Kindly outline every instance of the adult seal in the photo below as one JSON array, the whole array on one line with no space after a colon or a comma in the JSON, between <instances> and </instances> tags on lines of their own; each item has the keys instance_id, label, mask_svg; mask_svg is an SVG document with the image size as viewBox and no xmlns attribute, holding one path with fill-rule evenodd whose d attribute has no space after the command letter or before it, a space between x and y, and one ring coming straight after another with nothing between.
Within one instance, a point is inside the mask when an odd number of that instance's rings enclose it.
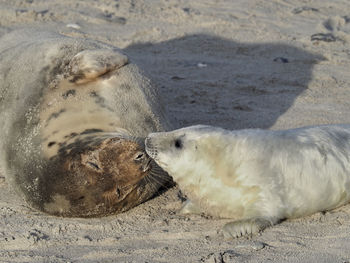
<instances>
[{"instance_id":1,"label":"adult seal","mask_svg":"<svg viewBox=\"0 0 350 263\"><path fill-rule=\"evenodd\" d=\"M33 29L27 29L10 32L0 39L0 147L1 151L0 164L7 180L25 199L32 207L54 215L73 217L87 217L108 215L128 210L153 196L168 179L166 175L145 153L143 139L150 132L167 130L169 127L156 89L149 79L117 48L103 43L87 39L67 37L55 32L45 32Z\"/></svg>"},{"instance_id":2,"label":"adult seal","mask_svg":"<svg viewBox=\"0 0 350 263\"><path fill-rule=\"evenodd\" d=\"M249 234L253 234L277 223L282 219L302 217L320 211L330 210L350 202L350 125L325 125L287 130L273 131L254 129L232 131L210 126L194 126L164 133L152 133L146 140L146 151L159 165L170 174L190 200L182 209L183 213L202 212L215 216L226 218L232 218L233 222L226 224L223 229L224 237L237 237Z\"/></svg>"}]
</instances>

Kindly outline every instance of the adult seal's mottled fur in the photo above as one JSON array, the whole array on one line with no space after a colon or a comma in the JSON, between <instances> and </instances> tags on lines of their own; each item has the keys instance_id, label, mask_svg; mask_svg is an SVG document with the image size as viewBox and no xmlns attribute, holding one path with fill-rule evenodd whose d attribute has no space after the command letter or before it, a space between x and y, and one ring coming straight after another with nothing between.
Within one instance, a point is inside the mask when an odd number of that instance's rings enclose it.
<instances>
[{"instance_id":1,"label":"adult seal's mottled fur","mask_svg":"<svg viewBox=\"0 0 350 263\"><path fill-rule=\"evenodd\" d=\"M35 208L54 215L80 217L103 216L127 210L150 198L168 178L151 160L144 151L143 139L148 133L169 129L162 107L154 87L140 71L137 66L129 61L128 57L112 46L91 40L67 37L54 32L44 32L26 29L12 32L0 38L0 132L1 166L9 183Z\"/></svg>"},{"instance_id":2,"label":"adult seal's mottled fur","mask_svg":"<svg viewBox=\"0 0 350 263\"><path fill-rule=\"evenodd\" d=\"M164 133L152 133L146 139L146 151L159 165L171 175L190 200L182 209L183 213L202 212L215 216L234 219L234 221L224 226L223 232L226 237L237 237L243 235L255 233L286 218L295 218L311 214L320 211L330 210L350 202L350 125L329 125L277 131L255 130L245 130L231 131L209 126L195 126Z\"/></svg>"}]
</instances>

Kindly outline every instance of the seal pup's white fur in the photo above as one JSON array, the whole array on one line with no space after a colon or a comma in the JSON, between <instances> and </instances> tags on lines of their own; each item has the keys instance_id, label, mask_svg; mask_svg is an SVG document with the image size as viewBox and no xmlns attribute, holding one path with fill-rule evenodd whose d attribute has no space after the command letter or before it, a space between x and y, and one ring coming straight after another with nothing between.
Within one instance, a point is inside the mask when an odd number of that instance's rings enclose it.
<instances>
[{"instance_id":1,"label":"seal pup's white fur","mask_svg":"<svg viewBox=\"0 0 350 263\"><path fill-rule=\"evenodd\" d=\"M159 165L171 175L192 202L185 205L183 212L193 212L197 210L196 205L203 212L215 216L234 219L234 222L226 224L223 230L225 237L237 237L243 235L256 233L286 218L295 218L311 214L320 211L330 210L345 204L350 201L350 125L329 125L277 131L272 131L253 129L230 131L220 128L200 125L185 128L169 132L151 133L146 140L146 151Z\"/></svg>"}]
</instances>

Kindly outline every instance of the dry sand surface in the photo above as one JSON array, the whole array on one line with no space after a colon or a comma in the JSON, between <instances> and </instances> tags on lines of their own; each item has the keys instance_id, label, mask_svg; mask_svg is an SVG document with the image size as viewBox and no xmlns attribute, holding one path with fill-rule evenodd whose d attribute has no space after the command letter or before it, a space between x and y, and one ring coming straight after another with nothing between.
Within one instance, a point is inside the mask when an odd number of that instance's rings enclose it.
<instances>
[{"instance_id":1,"label":"dry sand surface","mask_svg":"<svg viewBox=\"0 0 350 263\"><path fill-rule=\"evenodd\" d=\"M201 123L233 129L253 127L276 129L328 123L350 123L350 4L349 0L234 0L119 0L84 0L79 1L57 0L0 0L0 35L23 25L54 24L63 34L100 40L122 48L148 75L159 86L170 116L177 127ZM157 197L124 214L96 219L74 219L53 217L32 210L9 189L4 177L0 177L0 262L340 262L350 262L350 204L332 212L321 213L295 220L287 220L250 239L223 240L218 232L227 220L208 218L204 216L182 216L175 213L181 206L182 200L177 187L164 192Z\"/></svg>"}]
</instances>

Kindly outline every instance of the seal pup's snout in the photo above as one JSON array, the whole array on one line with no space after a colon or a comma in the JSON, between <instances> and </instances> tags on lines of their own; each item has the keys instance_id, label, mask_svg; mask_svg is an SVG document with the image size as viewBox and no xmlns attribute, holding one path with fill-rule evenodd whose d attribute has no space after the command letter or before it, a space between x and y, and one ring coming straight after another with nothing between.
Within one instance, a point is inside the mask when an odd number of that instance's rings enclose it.
<instances>
[{"instance_id":1,"label":"seal pup's snout","mask_svg":"<svg viewBox=\"0 0 350 263\"><path fill-rule=\"evenodd\" d=\"M147 153L152 159L156 159L157 157L157 150L155 146L152 138L151 137L152 134L150 134L145 140L145 149Z\"/></svg>"}]
</instances>

